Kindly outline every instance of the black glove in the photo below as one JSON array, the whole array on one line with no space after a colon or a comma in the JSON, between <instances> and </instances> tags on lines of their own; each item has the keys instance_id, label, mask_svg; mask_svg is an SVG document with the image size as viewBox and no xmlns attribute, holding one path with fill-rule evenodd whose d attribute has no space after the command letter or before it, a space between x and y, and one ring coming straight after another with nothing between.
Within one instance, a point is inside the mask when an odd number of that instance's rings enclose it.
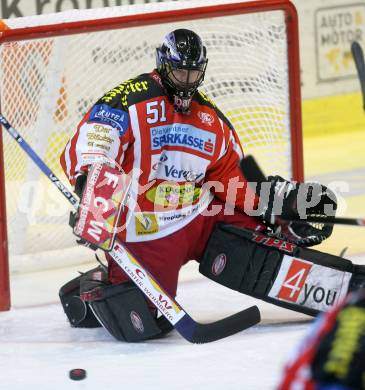
<instances>
[{"instance_id":1,"label":"black glove","mask_svg":"<svg viewBox=\"0 0 365 390\"><path fill-rule=\"evenodd\" d=\"M294 243L299 246L311 246L319 244L332 234L333 224L316 224L305 222L306 216L334 216L337 208L337 203L335 194L325 186L317 183L300 183L288 181L279 176L270 176L268 179L270 183L269 188L269 200L262 216L264 220L271 228L277 237Z\"/></svg>"}]
</instances>

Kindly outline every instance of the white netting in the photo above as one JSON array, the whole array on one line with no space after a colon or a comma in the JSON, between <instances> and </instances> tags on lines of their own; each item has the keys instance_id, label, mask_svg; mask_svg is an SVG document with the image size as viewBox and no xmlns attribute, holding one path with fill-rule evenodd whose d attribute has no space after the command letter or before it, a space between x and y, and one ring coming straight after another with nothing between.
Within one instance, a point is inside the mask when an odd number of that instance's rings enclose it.
<instances>
[{"instance_id":1,"label":"white netting","mask_svg":"<svg viewBox=\"0 0 365 390\"><path fill-rule=\"evenodd\" d=\"M255 153L267 173L278 173L285 177L291 177L291 141L290 136L287 46L285 15L281 10L182 22L89 33L3 44L0 49L0 62L1 110L10 123L17 129L58 176L67 183L60 169L59 156L67 141L88 108L105 92L124 80L153 69L155 62L155 50L166 33L176 28L191 28L199 34L207 47L209 62L203 89L227 115L238 131L246 153ZM75 239L68 225L69 204L39 172L37 168L9 136L5 135L5 164L7 195L8 228L11 256L67 248L75 245ZM87 15L102 15L95 10L88 10ZM181 3L171 3L168 7L181 8ZM160 3L158 7L166 10L167 3ZM50 16L40 16L41 24ZM77 11L66 13L80 15ZM130 14L131 6L118 8L127 8ZM36 18L23 18L32 21ZM200 1L199 5L209 3ZM151 10L152 3L146 9Z\"/></svg>"}]
</instances>

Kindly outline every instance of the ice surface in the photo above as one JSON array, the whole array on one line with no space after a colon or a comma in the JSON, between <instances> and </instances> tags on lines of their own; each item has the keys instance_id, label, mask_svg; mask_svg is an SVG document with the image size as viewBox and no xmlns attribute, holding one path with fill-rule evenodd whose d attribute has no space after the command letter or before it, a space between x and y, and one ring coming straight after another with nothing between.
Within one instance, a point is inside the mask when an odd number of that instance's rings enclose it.
<instances>
[{"instance_id":1,"label":"ice surface","mask_svg":"<svg viewBox=\"0 0 365 390\"><path fill-rule=\"evenodd\" d=\"M302 337L308 327L308 323L280 325L274 322L308 319L308 317L269 305L229 290L197 275L191 278L192 270L190 265L189 278L183 273L177 298L193 318L201 322L210 322L254 304L259 304L263 319L262 324L231 337L210 344L200 345L190 344L175 331L163 339L135 344L117 342L102 329L76 329L70 327L54 292L47 293L54 302L41 305L25 306L18 302L10 312L0 313L0 389L8 390L57 389L125 389L220 390L259 390L274 389L289 353ZM23 283L30 296L32 290L37 296L37 287L42 285L35 275L14 280L15 285ZM87 370L87 379L77 382L69 379L68 371L73 368L83 368ZM63 281L50 280L50 287L56 291ZM64 278L64 272L58 271L58 278Z\"/></svg>"}]
</instances>

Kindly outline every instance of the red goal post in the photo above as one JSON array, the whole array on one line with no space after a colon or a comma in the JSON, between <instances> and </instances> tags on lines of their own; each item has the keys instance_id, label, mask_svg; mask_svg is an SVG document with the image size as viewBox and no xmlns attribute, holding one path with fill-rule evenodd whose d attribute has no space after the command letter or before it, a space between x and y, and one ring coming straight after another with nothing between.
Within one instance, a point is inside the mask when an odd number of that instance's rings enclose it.
<instances>
[{"instance_id":1,"label":"red goal post","mask_svg":"<svg viewBox=\"0 0 365 390\"><path fill-rule=\"evenodd\" d=\"M187 2L157 3L134 6L124 6L13 19L4 22L0 37L0 105L2 113L25 138L56 174L66 181L60 170L58 159L60 153L85 111L105 92L126 79L151 70L154 62L154 50L167 32L175 28L191 28L201 36L207 47L209 62L206 78L202 89L211 97L234 124L246 153L253 153L266 172L303 180L303 167L299 51L297 14L293 4L287 0L238 1L220 0L194 0ZM70 257L79 257L71 251L75 240L67 224L68 210L63 199L51 189L36 168L11 139L5 135L0 138L0 241L0 311L10 308L9 269L14 272L61 265Z\"/></svg>"}]
</instances>

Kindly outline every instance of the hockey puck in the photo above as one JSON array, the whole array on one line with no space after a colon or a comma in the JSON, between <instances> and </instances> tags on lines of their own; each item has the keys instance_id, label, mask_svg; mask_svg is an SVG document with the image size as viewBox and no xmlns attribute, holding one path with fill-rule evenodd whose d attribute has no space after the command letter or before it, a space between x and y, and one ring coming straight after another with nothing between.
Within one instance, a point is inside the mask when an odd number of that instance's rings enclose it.
<instances>
[{"instance_id":1,"label":"hockey puck","mask_svg":"<svg viewBox=\"0 0 365 390\"><path fill-rule=\"evenodd\" d=\"M86 378L86 370L79 368L75 369L73 369L69 371L69 375L70 379L75 380L82 380Z\"/></svg>"}]
</instances>

